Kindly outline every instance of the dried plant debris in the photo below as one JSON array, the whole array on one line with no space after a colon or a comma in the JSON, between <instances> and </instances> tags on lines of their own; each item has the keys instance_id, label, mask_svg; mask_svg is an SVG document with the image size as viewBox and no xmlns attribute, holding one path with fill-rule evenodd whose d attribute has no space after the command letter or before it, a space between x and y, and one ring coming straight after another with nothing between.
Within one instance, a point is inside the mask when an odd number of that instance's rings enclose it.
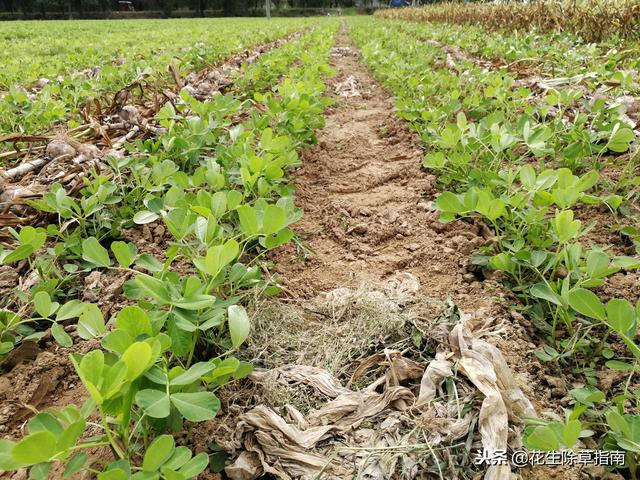
<instances>
[{"instance_id":1,"label":"dried plant debris","mask_svg":"<svg viewBox=\"0 0 640 480\"><path fill-rule=\"evenodd\" d=\"M350 56L359 57L359 52L357 49L347 46L337 46L332 48L330 54L334 57L345 57Z\"/></svg>"},{"instance_id":2,"label":"dried plant debris","mask_svg":"<svg viewBox=\"0 0 640 480\"><path fill-rule=\"evenodd\" d=\"M360 83L356 77L352 75L350 75L342 82L337 83L334 89L336 94L345 97L354 97L361 96L361 87Z\"/></svg>"},{"instance_id":3,"label":"dried plant debris","mask_svg":"<svg viewBox=\"0 0 640 480\"><path fill-rule=\"evenodd\" d=\"M233 436L214 439L236 458L226 467L226 474L233 480L255 479L266 473L282 479L333 478L406 479L417 478L458 478L464 471L476 475L470 453L477 448L503 449L520 447L520 416L535 416L535 411L516 383L500 351L481 337L494 322L483 315L466 315L451 303L430 301L416 297L419 286L414 276L403 273L380 286L367 285L355 290L340 288L307 302L280 306L285 313L277 317L274 306L259 314L251 352L256 353L269 368L256 370L251 378L256 387L256 406L245 411L237 420ZM289 329L292 337L302 332L305 355L282 347L290 338L272 338L265 349L259 350L260 336L269 334L268 319L279 324L270 328ZM485 471L486 479L509 478L509 466L494 466ZM298 323L306 326L306 334L294 327ZM348 348L356 336L360 345ZM357 352L370 352L366 357L356 357ZM312 329L308 322L313 316L315 321Z\"/></svg>"},{"instance_id":4,"label":"dried plant debris","mask_svg":"<svg viewBox=\"0 0 640 480\"><path fill-rule=\"evenodd\" d=\"M375 16L424 22L439 22L468 25L478 24L490 29L528 30L534 29L545 32L562 32L578 34L590 42L602 41L612 36L624 37L631 40L638 38L637 18L638 14L638 3L633 1L623 1L616 3L616 8L609 8L608 4L600 0L591 0L582 2L558 1L544 1L528 3L518 2L485 3L478 5L456 2L447 2L412 8L394 9L380 9Z\"/></svg>"}]
</instances>

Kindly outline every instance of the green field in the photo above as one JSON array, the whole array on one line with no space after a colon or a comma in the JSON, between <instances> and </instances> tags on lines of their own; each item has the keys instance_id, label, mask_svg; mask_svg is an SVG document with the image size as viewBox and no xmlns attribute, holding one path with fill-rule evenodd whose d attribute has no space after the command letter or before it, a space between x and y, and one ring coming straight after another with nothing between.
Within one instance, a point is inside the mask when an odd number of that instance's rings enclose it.
<instances>
[{"instance_id":1,"label":"green field","mask_svg":"<svg viewBox=\"0 0 640 480\"><path fill-rule=\"evenodd\" d=\"M540 470L473 463L473 451L483 448L536 451L619 451L623 462L604 466L589 478L637 478L640 455L640 344L637 337L640 314L640 46L632 28L589 40L582 10L555 31L531 14L531 28L494 29L491 15L506 15L511 7L488 7L478 19L465 8L445 5L342 18L31 21L0 24L0 156L2 160L0 262L0 395L5 423L0 441L0 472L21 472L31 478L163 479L246 478L386 478L506 478L512 470L527 479L540 478ZM24 399L16 382L49 375L35 366L45 357L68 383ZM358 278L386 282L402 273L443 289L419 287L395 296ZM502 323L481 323L460 311L487 301ZM310 362L308 353L334 350L340 344L334 370ZM281 270L323 278L323 288L277 275ZM285 339L317 333L320 341L302 347ZM429 320L412 295L425 304L446 306ZM282 357L289 359L268 383L264 371ZM418 154L410 174L395 166L411 160ZM355 316L368 327L348 329ZM346 285L336 277L344 273L354 280Z\"/></svg>"},{"instance_id":2,"label":"green field","mask_svg":"<svg viewBox=\"0 0 640 480\"><path fill-rule=\"evenodd\" d=\"M91 20L69 22L59 21L33 21L4 23L0 29L0 63L3 67L0 76L0 129L2 133L17 132L40 133L51 129L52 124L72 121L71 125L78 126L77 110L83 104L117 91L143 75L150 75L159 82L166 73L167 66L173 64L179 73L184 74L199 70L241 50L265 43L309 26L309 21L304 19L274 19L269 25L263 19L185 19L172 21L154 20L127 20L123 21Z\"/></svg>"}]
</instances>

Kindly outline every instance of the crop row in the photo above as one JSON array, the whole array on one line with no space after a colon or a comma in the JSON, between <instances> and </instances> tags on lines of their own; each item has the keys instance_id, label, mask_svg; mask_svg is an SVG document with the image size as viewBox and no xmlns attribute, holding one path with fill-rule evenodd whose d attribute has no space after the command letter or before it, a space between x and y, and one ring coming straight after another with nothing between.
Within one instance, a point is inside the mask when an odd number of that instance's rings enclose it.
<instances>
[{"instance_id":1,"label":"crop row","mask_svg":"<svg viewBox=\"0 0 640 480\"><path fill-rule=\"evenodd\" d=\"M60 22L43 22L36 25L16 23L3 29L3 37L11 39L14 49L6 48L0 56L3 69L0 75L0 118L0 132L40 133L61 124L71 129L80 125L79 112L85 104L113 93L137 80L144 79L163 85L163 81L173 78L168 66L179 76L206 67L236 52L275 40L309 25L307 20L278 19L268 25L265 20L239 19L223 22L213 19L198 19L186 21L165 22L149 20L128 22L82 21L70 23Z\"/></svg>"},{"instance_id":2,"label":"crop row","mask_svg":"<svg viewBox=\"0 0 640 480\"><path fill-rule=\"evenodd\" d=\"M543 33L535 32L518 33L492 30L477 25L460 25L395 21L394 25L403 30L422 39L439 42L444 45L460 49L467 54L496 62L502 66L507 66L516 74L533 76L534 73L543 81L551 77L567 77L565 81L591 86L597 82L612 84L625 82L629 85L632 74L640 65L638 54L640 47L636 42L628 42L613 40L603 43L587 43L576 35L554 32Z\"/></svg>"},{"instance_id":3,"label":"crop row","mask_svg":"<svg viewBox=\"0 0 640 480\"><path fill-rule=\"evenodd\" d=\"M566 0L547 0L531 3L521 3L513 2L477 5L453 2L441 3L414 8L377 11L376 16L414 21L441 22L470 25L478 24L494 29L501 29L528 31L535 28L541 31L547 31L578 34L588 41L601 41L613 37L622 37L639 40L639 21L640 3L636 0L624 0L613 2L609 0L590 0L578 2Z\"/></svg>"},{"instance_id":4,"label":"crop row","mask_svg":"<svg viewBox=\"0 0 640 480\"><path fill-rule=\"evenodd\" d=\"M586 89L560 85L542 92L514 85L514 79L504 70L487 69L468 61L459 69L447 67L446 52L438 46L421 41L413 35L399 33L395 23L352 22L352 32L366 62L396 97L399 115L412 123L428 150L423 166L436 173L443 191L435 203L443 222L464 218L488 227L494 234L494 243L481 248L472 259L476 268L496 270L521 301L520 308L538 328L545 344L536 356L571 373L587 386L569 391L573 407L555 421L531 420L525 432L525 445L532 449L552 450L573 447L579 439L592 436L604 448L626 449L626 467L635 479L638 456L639 398L630 386L640 366L640 346L635 342L640 303L633 305L630 298L612 298L605 305L594 291L618 271L636 272L640 265L638 257L615 255L598 246L587 246L583 239L594 225L587 225L577 217L578 206L605 205L611 212L611 224L632 214L637 205L638 166L637 135L622 103L601 98L590 98ZM609 391L598 390L597 371L614 370L627 375L627 381ZM614 99L625 92L627 86L617 84L609 94ZM617 172L614 182L600 174L605 168Z\"/></svg>"},{"instance_id":5,"label":"crop row","mask_svg":"<svg viewBox=\"0 0 640 480\"><path fill-rule=\"evenodd\" d=\"M329 23L309 34L306 54L280 48L248 68L253 79L274 79L278 84L258 84L252 96L216 93L210 101L200 102L182 90L179 102L165 104L156 117L166 132L129 146L127 156L109 159L101 172L94 171L76 198L58 184L32 205L51 215L48 228L25 227L15 232L16 248L1 252L2 262L37 276L35 287L14 297L13 308L1 311L0 330L2 354L6 354L20 341L41 339L47 327L61 347L72 348L74 335L84 340L98 339L101 346L83 355L72 354L71 360L90 397L81 408L72 405L36 414L27 425L28 435L18 442L0 440L0 471L30 467L30 478L47 479L54 465L64 463L64 478L82 470L92 471L100 479L184 479L196 477L210 464L207 452L195 454L186 446L176 446L171 433L181 431L185 422L200 422L213 418L221 405L214 392L226 383L249 375L253 367L233 355L249 335L250 321L241 301L257 291L271 293L278 289L263 274L263 253L289 241L294 233L287 227L302 215L295 206L286 171L300 163L295 150L315 140L314 130L323 125L322 112L329 102L323 95L323 78L330 73L327 61L337 24ZM97 271L111 282L124 277L122 308L106 322L98 305L69 296L77 290L80 278ZM127 227L163 225L170 237L161 243L165 258L157 257L146 243L127 238ZM89 463L88 450L102 446L110 448L116 459L104 468ZM89 438L85 432L90 425L100 433Z\"/></svg>"}]
</instances>

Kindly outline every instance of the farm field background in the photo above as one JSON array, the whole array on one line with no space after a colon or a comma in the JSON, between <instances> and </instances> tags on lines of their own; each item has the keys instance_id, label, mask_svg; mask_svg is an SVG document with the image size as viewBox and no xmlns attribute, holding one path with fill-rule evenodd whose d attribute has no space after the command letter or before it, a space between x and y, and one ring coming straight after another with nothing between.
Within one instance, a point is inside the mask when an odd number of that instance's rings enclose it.
<instances>
[{"instance_id":1,"label":"farm field background","mask_svg":"<svg viewBox=\"0 0 640 480\"><path fill-rule=\"evenodd\" d=\"M5 24L0 32L0 39L5 46L0 57L3 67L0 77L0 87L4 92L0 105L1 127L4 132L25 132L34 133L48 129L55 123L70 121L72 126L80 126L79 107L113 93L139 79L161 83L170 64L179 76L199 70L237 52L266 43L303 28L310 21L303 19L276 19L268 26L260 19L187 19L168 22L160 20L110 21L81 20L72 22L45 21L41 22L14 22Z\"/></svg>"},{"instance_id":2,"label":"farm field background","mask_svg":"<svg viewBox=\"0 0 640 480\"><path fill-rule=\"evenodd\" d=\"M205 19L2 23L0 33L0 155L3 169L0 262L0 471L10 478L186 479L191 478L467 478L556 478L553 466L477 462L478 451L563 452L575 461L560 468L571 478L636 478L640 447L638 318L640 314L640 78L640 50L630 2L617 12L617 30L590 10L567 10L565 21L552 29L539 16L556 6L489 6L476 10L449 4L378 12L368 17L277 19ZM587 450L613 460L608 466L585 460ZM512 12L515 32L496 28Z\"/></svg>"}]
</instances>

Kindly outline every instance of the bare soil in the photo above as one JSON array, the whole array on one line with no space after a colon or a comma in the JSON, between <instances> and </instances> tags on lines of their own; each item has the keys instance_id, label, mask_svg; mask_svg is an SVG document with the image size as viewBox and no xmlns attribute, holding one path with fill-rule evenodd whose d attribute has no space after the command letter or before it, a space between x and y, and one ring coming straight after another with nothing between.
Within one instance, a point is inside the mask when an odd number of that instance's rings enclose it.
<instances>
[{"instance_id":1,"label":"bare soil","mask_svg":"<svg viewBox=\"0 0 640 480\"><path fill-rule=\"evenodd\" d=\"M292 298L308 298L342 287L357 287L364 283L379 283L403 272L412 274L420 281L420 295L444 301L448 297L464 311L493 316L507 322L495 341L506 346L504 355L512 355L511 365L522 377L521 387L534 394L532 381L541 366L529 355L534 348L528 332L532 327L518 314L513 318L509 310L516 302L496 279L490 278L489 272L478 272L470 263L470 255L477 247L487 243L482 226L461 221L443 224L431 205L437 194L434 177L421 168L423 149L419 138L404 122L396 117L392 96L380 86L360 60L357 51L349 49L348 54L340 53L333 56L332 65L338 73L329 83L334 90L351 76L356 78L361 95L346 98L335 95L337 103L326 115L326 125L318 134L318 144L303 153L303 166L295 172L296 202L304 211L304 216L294 227L303 242L303 247L290 244L282 248L273 258L276 271L281 275L285 290ZM350 41L344 33L338 37L339 48L349 48Z\"/></svg>"},{"instance_id":2,"label":"bare soil","mask_svg":"<svg viewBox=\"0 0 640 480\"><path fill-rule=\"evenodd\" d=\"M491 307L500 289L495 281L480 283L475 275L467 270L468 256L477 247L486 243L478 226L460 221L450 224L441 224L431 202L435 198L434 177L421 170L421 160L424 153L419 139L394 113L393 99L373 78L369 71L363 66L354 50L336 50L332 63L338 73L329 83L334 90L352 76L358 86L358 95L346 97L334 94L337 104L326 114L326 126L318 134L318 144L303 153L303 165L295 174L297 205L304 209L304 217L294 226L308 252L295 245L286 246L274 258L276 268L289 292L295 296L309 296L341 286L352 286L367 281L384 279L400 271L412 273L420 280L424 292L432 296L452 295L455 301L463 307ZM343 36L339 45L349 45Z\"/></svg>"}]
</instances>

